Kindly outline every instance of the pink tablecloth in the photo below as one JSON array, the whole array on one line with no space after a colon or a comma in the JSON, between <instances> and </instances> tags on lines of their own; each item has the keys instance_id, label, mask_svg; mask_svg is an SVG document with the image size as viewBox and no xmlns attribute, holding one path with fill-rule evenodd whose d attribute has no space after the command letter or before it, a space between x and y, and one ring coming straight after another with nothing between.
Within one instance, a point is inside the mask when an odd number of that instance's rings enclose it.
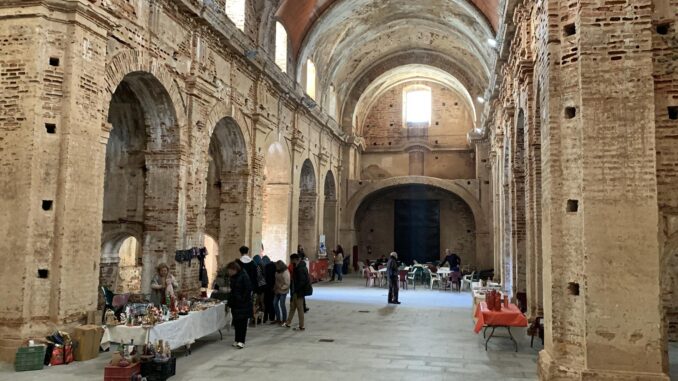
<instances>
[{"instance_id":1,"label":"pink tablecloth","mask_svg":"<svg viewBox=\"0 0 678 381\"><path fill-rule=\"evenodd\" d=\"M509 308L503 307L501 311L492 311L488 309L486 302L480 302L479 307L476 312L477 321L474 329L475 333L479 333L484 326L524 327L528 327L528 323L527 319L515 304L509 304Z\"/></svg>"}]
</instances>

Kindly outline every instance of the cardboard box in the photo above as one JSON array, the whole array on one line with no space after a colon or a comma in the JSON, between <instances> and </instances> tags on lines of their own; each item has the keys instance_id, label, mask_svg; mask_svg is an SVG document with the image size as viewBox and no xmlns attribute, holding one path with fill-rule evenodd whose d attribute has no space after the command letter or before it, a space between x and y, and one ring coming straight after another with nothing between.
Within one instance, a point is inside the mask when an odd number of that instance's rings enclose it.
<instances>
[{"instance_id":1,"label":"cardboard box","mask_svg":"<svg viewBox=\"0 0 678 381\"><path fill-rule=\"evenodd\" d=\"M73 340L78 342L77 348L75 352L75 361L86 361L98 357L100 344L104 331L104 330L101 326L93 325L84 325L74 329Z\"/></svg>"}]
</instances>

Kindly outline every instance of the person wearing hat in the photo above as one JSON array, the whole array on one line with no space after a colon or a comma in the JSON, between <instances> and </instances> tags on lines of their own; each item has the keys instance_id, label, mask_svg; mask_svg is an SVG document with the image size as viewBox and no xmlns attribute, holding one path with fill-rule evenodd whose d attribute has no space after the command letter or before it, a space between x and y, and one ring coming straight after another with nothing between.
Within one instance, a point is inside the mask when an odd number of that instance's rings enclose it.
<instances>
[{"instance_id":1,"label":"person wearing hat","mask_svg":"<svg viewBox=\"0 0 678 381\"><path fill-rule=\"evenodd\" d=\"M397 254L396 252L392 252L387 263L387 273L389 285L388 302L390 304L402 304L398 299L399 283L399 271L398 267Z\"/></svg>"}]
</instances>

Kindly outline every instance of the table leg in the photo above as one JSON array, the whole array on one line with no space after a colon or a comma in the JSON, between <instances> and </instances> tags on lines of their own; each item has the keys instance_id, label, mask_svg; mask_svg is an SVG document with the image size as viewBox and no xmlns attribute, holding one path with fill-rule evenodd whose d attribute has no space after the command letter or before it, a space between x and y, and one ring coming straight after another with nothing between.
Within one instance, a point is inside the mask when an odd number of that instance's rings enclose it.
<instances>
[{"instance_id":1,"label":"table leg","mask_svg":"<svg viewBox=\"0 0 678 381\"><path fill-rule=\"evenodd\" d=\"M485 349L487 352L487 347L488 343L493 336L496 328L497 327L493 326L492 329L490 336L486 339L485 345Z\"/></svg>"},{"instance_id":2,"label":"table leg","mask_svg":"<svg viewBox=\"0 0 678 381\"><path fill-rule=\"evenodd\" d=\"M218 331L220 335L220 340L223 341L223 335L221 329L218 330Z\"/></svg>"},{"instance_id":3,"label":"table leg","mask_svg":"<svg viewBox=\"0 0 678 381\"><path fill-rule=\"evenodd\" d=\"M192 354L191 348L191 344L186 344L185 349L186 347L186 356L188 356Z\"/></svg>"},{"instance_id":4,"label":"table leg","mask_svg":"<svg viewBox=\"0 0 678 381\"><path fill-rule=\"evenodd\" d=\"M518 344L517 342L512 335L510 328L510 326L507 327L507 328L509 335L510 339L514 342L515 347L515 351L518 352Z\"/></svg>"},{"instance_id":5,"label":"table leg","mask_svg":"<svg viewBox=\"0 0 678 381\"><path fill-rule=\"evenodd\" d=\"M489 327L490 326L485 326L483 332L483 336L484 340L486 338L486 334L487 330Z\"/></svg>"}]
</instances>

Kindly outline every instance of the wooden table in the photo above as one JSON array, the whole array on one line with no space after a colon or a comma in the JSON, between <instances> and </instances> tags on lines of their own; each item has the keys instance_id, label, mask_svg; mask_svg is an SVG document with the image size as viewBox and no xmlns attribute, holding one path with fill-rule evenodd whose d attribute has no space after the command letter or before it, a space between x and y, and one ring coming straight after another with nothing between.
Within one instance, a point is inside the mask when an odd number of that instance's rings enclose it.
<instances>
[{"instance_id":1,"label":"wooden table","mask_svg":"<svg viewBox=\"0 0 678 381\"><path fill-rule=\"evenodd\" d=\"M512 335L511 331L511 327L527 327L528 323L527 318L522 313L516 305L510 303L508 307L502 307L502 311L490 311L486 302L480 302L475 316L477 319L474 331L478 334L484 327L483 336L485 338L485 334L488 328L492 328L491 334L486 338L485 347L487 352L487 344L494 335L496 328L506 328L509 334L509 338L514 342L516 353L518 350L518 344Z\"/></svg>"}]
</instances>

